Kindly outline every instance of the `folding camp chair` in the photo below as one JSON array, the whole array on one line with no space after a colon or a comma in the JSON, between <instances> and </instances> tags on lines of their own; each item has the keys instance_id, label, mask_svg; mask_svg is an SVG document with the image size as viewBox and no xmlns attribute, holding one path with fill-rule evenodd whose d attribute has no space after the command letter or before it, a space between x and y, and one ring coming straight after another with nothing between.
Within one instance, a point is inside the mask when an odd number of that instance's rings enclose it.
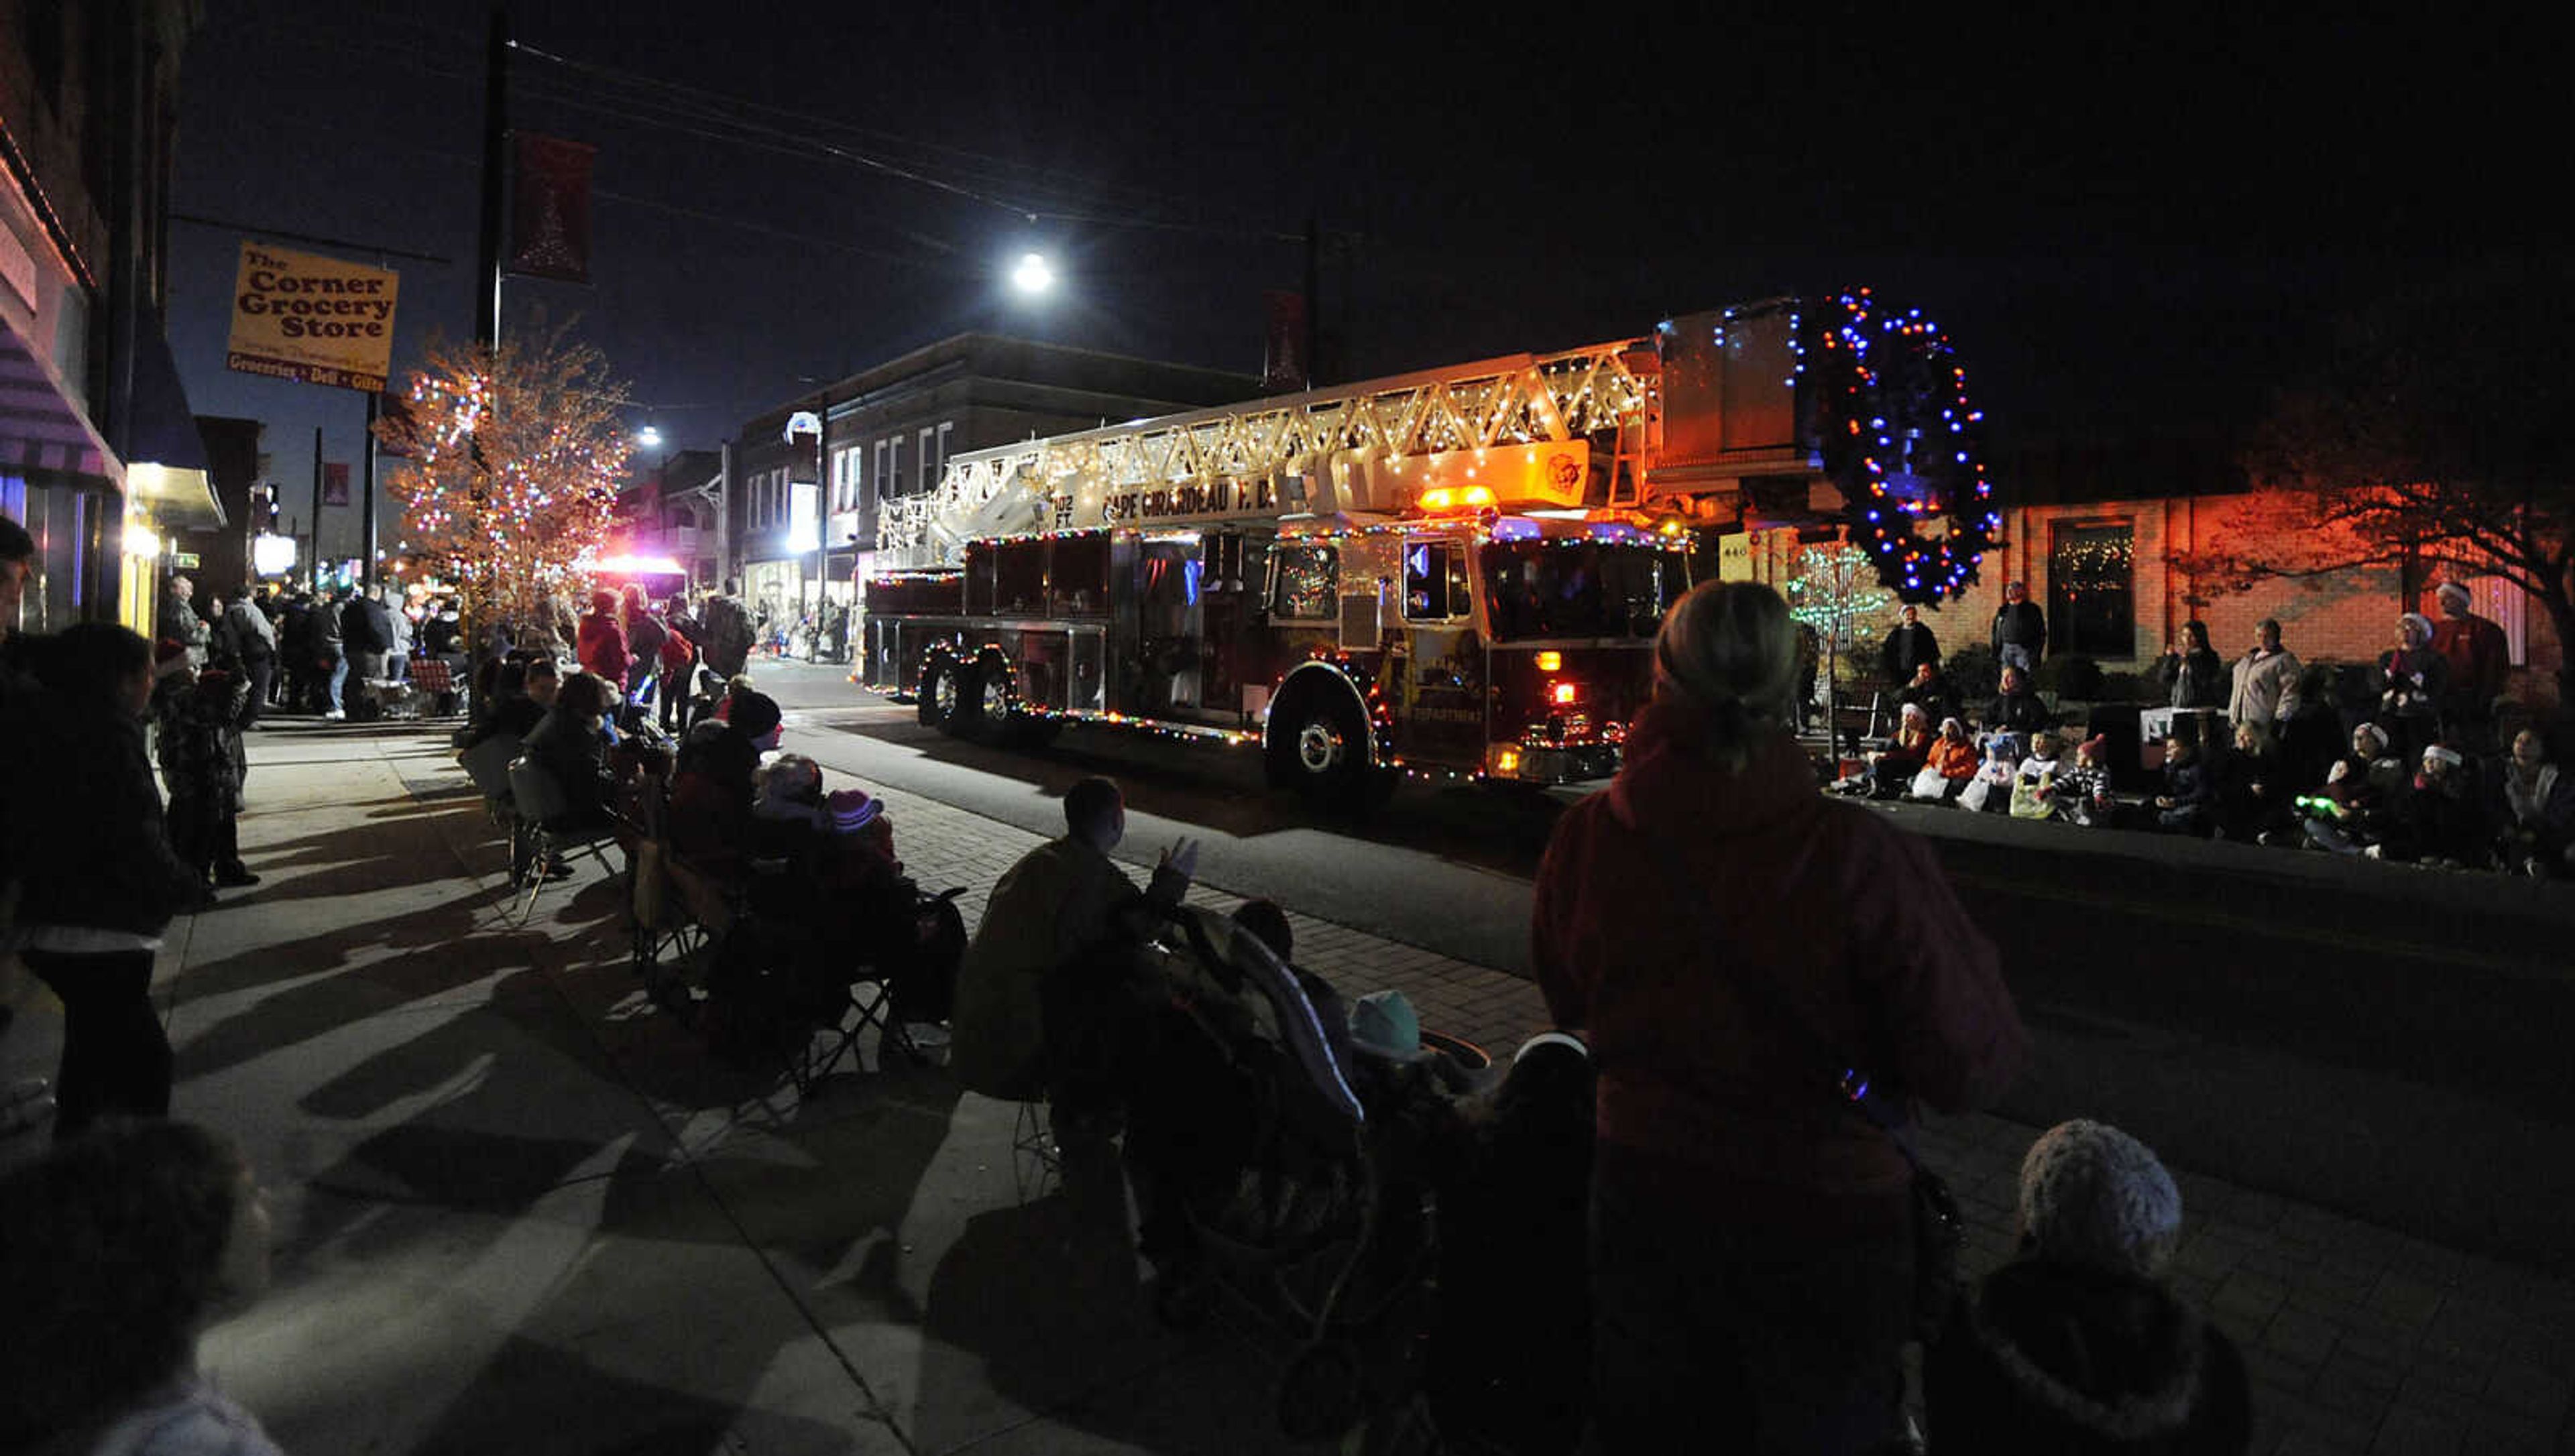
<instances>
[{"instance_id":1,"label":"folding camp chair","mask_svg":"<svg viewBox=\"0 0 2575 1456\"><path fill-rule=\"evenodd\" d=\"M516 919L523 925L528 923L547 878L548 866L559 857L566 862L587 853L606 868L605 845L620 840L625 827L613 819L605 824L567 824L570 805L562 789L541 765L523 756L512 761L506 772L518 818L532 837L533 854L528 861Z\"/></svg>"}]
</instances>

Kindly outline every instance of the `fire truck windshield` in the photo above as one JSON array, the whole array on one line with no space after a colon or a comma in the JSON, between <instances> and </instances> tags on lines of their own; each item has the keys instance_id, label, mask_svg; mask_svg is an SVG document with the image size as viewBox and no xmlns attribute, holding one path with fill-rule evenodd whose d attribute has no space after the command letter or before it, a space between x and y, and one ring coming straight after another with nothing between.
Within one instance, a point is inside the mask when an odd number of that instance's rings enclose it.
<instances>
[{"instance_id":1,"label":"fire truck windshield","mask_svg":"<svg viewBox=\"0 0 2575 1456\"><path fill-rule=\"evenodd\" d=\"M1589 542L1525 541L1484 545L1481 560L1492 608L1492 635L1495 642L1561 638L1652 638L1665 609L1688 589L1686 566L1681 555L1647 546Z\"/></svg>"}]
</instances>

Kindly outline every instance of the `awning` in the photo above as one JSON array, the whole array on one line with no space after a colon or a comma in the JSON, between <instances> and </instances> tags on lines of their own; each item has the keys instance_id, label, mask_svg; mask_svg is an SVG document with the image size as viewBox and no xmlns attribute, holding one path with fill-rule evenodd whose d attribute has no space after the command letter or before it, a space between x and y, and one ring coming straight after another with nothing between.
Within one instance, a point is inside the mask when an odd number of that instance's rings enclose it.
<instances>
[{"instance_id":1,"label":"awning","mask_svg":"<svg viewBox=\"0 0 2575 1456\"><path fill-rule=\"evenodd\" d=\"M130 498L148 505L164 529L221 527L227 523L212 487L206 451L165 335L158 309L144 301L135 337L136 352L133 361L133 415L126 487Z\"/></svg>"},{"instance_id":2,"label":"awning","mask_svg":"<svg viewBox=\"0 0 2575 1456\"><path fill-rule=\"evenodd\" d=\"M0 323L0 471L14 473L37 471L116 479L112 458L82 412L58 385L41 352L30 348L11 327Z\"/></svg>"}]
</instances>

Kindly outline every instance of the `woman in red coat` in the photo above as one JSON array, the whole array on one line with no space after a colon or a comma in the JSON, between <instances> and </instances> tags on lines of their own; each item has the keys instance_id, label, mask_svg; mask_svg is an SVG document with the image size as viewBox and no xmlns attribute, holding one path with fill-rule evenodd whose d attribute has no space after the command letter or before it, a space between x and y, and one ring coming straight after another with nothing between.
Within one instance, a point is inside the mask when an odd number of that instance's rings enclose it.
<instances>
[{"instance_id":1,"label":"woman in red coat","mask_svg":"<svg viewBox=\"0 0 2575 1456\"><path fill-rule=\"evenodd\" d=\"M618 619L619 598L613 591L602 590L592 593L590 613L580 620L575 654L585 670L618 690L617 696L622 699L629 663L629 652L624 632Z\"/></svg>"},{"instance_id":2,"label":"woman in red coat","mask_svg":"<svg viewBox=\"0 0 2575 1456\"><path fill-rule=\"evenodd\" d=\"M1824 796L1788 727L1795 697L1794 632L1780 597L1757 583L1704 583L1668 614L1657 643L1657 696L1631 728L1617 780L1560 819L1535 882L1532 962L1556 1024L1584 1029L1600 1065L1592 1194L1595 1413L1606 1451L1667 1450L1676 1430L1713 1449L1861 1451L1899 1431L1900 1351L1913 1323L1909 1165L1891 1137L1838 1091L1845 1068L1948 1111L1995 1098L2026 1057L2026 1037L1987 939L1963 912L1927 846L1870 809Z\"/></svg>"}]
</instances>

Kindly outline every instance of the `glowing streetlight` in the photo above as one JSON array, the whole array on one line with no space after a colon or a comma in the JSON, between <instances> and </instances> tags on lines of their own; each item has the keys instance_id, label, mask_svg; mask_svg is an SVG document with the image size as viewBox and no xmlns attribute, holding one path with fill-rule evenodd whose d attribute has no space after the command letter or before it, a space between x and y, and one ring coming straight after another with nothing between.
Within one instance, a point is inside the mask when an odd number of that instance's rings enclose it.
<instances>
[{"instance_id":1,"label":"glowing streetlight","mask_svg":"<svg viewBox=\"0 0 2575 1456\"><path fill-rule=\"evenodd\" d=\"M658 450L663 442L663 436L656 426L648 425L639 430L636 438L639 445L649 450Z\"/></svg>"},{"instance_id":2,"label":"glowing streetlight","mask_svg":"<svg viewBox=\"0 0 2575 1456\"><path fill-rule=\"evenodd\" d=\"M1050 292L1055 282L1055 274L1043 254L1032 252L1025 254L1011 275L1014 286L1024 295L1037 296Z\"/></svg>"}]
</instances>

